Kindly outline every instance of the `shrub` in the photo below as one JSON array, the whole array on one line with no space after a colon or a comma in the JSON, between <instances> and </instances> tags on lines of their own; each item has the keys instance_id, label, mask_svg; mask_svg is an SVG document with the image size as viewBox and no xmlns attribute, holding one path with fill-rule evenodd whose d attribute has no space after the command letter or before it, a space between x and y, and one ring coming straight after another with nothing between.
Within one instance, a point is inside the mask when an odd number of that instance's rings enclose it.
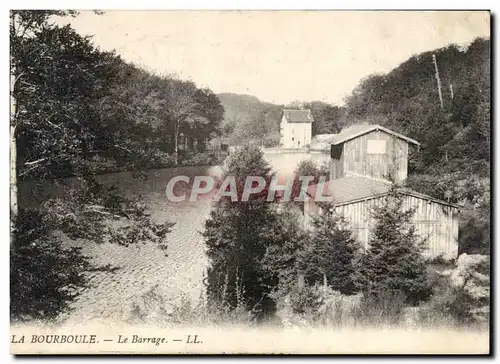
<instances>
[{"instance_id":1,"label":"shrub","mask_svg":"<svg viewBox=\"0 0 500 364\"><path fill-rule=\"evenodd\" d=\"M225 307L215 307L206 303L202 300L196 303L184 293L180 294L175 302L169 300L167 295L159 290L159 286L154 286L144 294L140 296L137 302L132 303L128 318L128 322L135 325L147 324L161 327L168 326L172 326L179 327L180 325L189 326L211 326L215 325L220 326L248 325L252 323L252 314L242 306L237 306L235 309L229 310Z\"/></svg>"},{"instance_id":2,"label":"shrub","mask_svg":"<svg viewBox=\"0 0 500 364\"><path fill-rule=\"evenodd\" d=\"M200 153L193 154L189 154L184 156L181 162L182 165L189 166L211 166L223 164L222 163L227 153L218 153L214 151L208 151Z\"/></svg>"},{"instance_id":3,"label":"shrub","mask_svg":"<svg viewBox=\"0 0 500 364\"><path fill-rule=\"evenodd\" d=\"M301 288L295 287L290 293L290 301L293 312L299 314L313 314L317 312L322 303L322 297L320 292L317 286L305 286Z\"/></svg>"},{"instance_id":4,"label":"shrub","mask_svg":"<svg viewBox=\"0 0 500 364\"><path fill-rule=\"evenodd\" d=\"M301 207L303 206L303 202L295 202L294 198L299 196L301 192L302 186L302 181L298 180L300 176L311 176L315 178L309 184L318 184L320 177L325 176L327 181L329 175L329 171L328 167L318 166L314 161L310 160L303 160L298 163L296 168L294 172L294 179L292 187L292 195L291 200L294 205Z\"/></svg>"},{"instance_id":5,"label":"shrub","mask_svg":"<svg viewBox=\"0 0 500 364\"><path fill-rule=\"evenodd\" d=\"M469 324L474 322L479 323L488 321L490 300L490 267L489 256L479 255L468 255L464 253L458 258L456 266L453 270L446 271L442 273L445 277L442 278L443 284L435 290L433 301L434 306L451 317L456 323L461 324L465 323Z\"/></svg>"},{"instance_id":6,"label":"shrub","mask_svg":"<svg viewBox=\"0 0 500 364\"><path fill-rule=\"evenodd\" d=\"M360 325L387 326L395 325L399 324L403 316L404 312L406 297L402 291L389 290L387 291L383 291L376 295L368 295L363 297L359 305L355 306L352 311L356 324Z\"/></svg>"},{"instance_id":7,"label":"shrub","mask_svg":"<svg viewBox=\"0 0 500 364\"><path fill-rule=\"evenodd\" d=\"M59 314L64 313L70 310L70 304L78 294L78 290L88 285L83 273L91 268L91 264L78 248L65 248L60 238L54 235L49 236L46 231L48 224L43 219L43 215L39 210L21 209L18 218L18 227L15 246L11 246L10 259L10 313L12 321L46 320L51 321L56 319Z\"/></svg>"}]
</instances>

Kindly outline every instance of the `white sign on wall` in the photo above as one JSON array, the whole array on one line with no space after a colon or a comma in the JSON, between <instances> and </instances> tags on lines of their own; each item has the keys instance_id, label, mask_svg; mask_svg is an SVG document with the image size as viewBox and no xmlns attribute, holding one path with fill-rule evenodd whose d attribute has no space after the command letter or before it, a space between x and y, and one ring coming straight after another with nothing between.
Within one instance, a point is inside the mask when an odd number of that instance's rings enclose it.
<instances>
[{"instance_id":1,"label":"white sign on wall","mask_svg":"<svg viewBox=\"0 0 500 364\"><path fill-rule=\"evenodd\" d=\"M367 154L385 154L386 152L386 141L384 140L368 140L367 143Z\"/></svg>"}]
</instances>

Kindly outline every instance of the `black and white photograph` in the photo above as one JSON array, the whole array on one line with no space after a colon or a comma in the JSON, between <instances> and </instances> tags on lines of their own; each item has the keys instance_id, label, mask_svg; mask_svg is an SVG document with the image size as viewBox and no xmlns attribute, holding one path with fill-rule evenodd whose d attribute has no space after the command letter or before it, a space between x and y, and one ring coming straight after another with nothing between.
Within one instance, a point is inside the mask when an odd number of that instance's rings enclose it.
<instances>
[{"instance_id":1,"label":"black and white photograph","mask_svg":"<svg viewBox=\"0 0 500 364\"><path fill-rule=\"evenodd\" d=\"M13 355L118 354L270 354L384 355L491 354L491 168L492 150L491 13L487 10L85 10L22 10L10 10L10 131L10 254L10 309L9 350Z\"/></svg>"}]
</instances>

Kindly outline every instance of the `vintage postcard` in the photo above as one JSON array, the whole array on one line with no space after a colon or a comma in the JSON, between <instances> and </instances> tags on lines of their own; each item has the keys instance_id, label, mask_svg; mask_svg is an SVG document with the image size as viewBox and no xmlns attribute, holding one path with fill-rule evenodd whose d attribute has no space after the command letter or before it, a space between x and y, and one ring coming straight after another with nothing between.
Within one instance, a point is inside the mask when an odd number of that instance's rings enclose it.
<instances>
[{"instance_id":1,"label":"vintage postcard","mask_svg":"<svg viewBox=\"0 0 500 364\"><path fill-rule=\"evenodd\" d=\"M486 11L241 11L10 10L10 353L17 354L490 354L490 239L491 73L490 13Z\"/></svg>"}]
</instances>

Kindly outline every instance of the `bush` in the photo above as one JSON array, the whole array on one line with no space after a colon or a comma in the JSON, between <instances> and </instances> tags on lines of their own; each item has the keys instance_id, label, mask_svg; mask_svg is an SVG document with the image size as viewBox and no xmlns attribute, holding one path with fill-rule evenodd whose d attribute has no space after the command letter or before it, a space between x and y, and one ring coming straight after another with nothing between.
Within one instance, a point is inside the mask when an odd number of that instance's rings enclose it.
<instances>
[{"instance_id":1,"label":"bush","mask_svg":"<svg viewBox=\"0 0 500 364\"><path fill-rule=\"evenodd\" d=\"M329 179L330 167L328 162L324 162L320 164L310 159L304 159L299 162L296 167L294 172L296 176L315 176L314 182L318 182L320 176L325 176L327 181Z\"/></svg>"},{"instance_id":2,"label":"bush","mask_svg":"<svg viewBox=\"0 0 500 364\"><path fill-rule=\"evenodd\" d=\"M227 307L217 307L206 304L201 299L197 304L184 293L177 297L175 302L170 301L165 293L160 291L159 286L154 286L139 298L137 302L133 302L127 320L130 324L137 325L141 325L146 324L161 327L169 326L178 327L181 325L188 326L196 326L200 327L205 326L248 325L252 323L252 313L241 306L228 311Z\"/></svg>"},{"instance_id":3,"label":"bush","mask_svg":"<svg viewBox=\"0 0 500 364\"><path fill-rule=\"evenodd\" d=\"M319 286L304 286L303 288L295 287L290 293L290 301L293 312L299 314L307 314L311 315L317 312L322 303L322 296L318 287Z\"/></svg>"},{"instance_id":4,"label":"bush","mask_svg":"<svg viewBox=\"0 0 500 364\"><path fill-rule=\"evenodd\" d=\"M207 152L192 154L188 154L184 156L181 161L181 164L185 166L213 166L222 164L223 161L227 154L228 153L223 153L212 151L207 151Z\"/></svg>"},{"instance_id":5,"label":"bush","mask_svg":"<svg viewBox=\"0 0 500 364\"><path fill-rule=\"evenodd\" d=\"M330 177L330 167L329 162L324 162L320 164L319 169L319 174L323 176L326 176L326 180L328 181Z\"/></svg>"},{"instance_id":6,"label":"bush","mask_svg":"<svg viewBox=\"0 0 500 364\"><path fill-rule=\"evenodd\" d=\"M363 297L359 305L355 306L352 311L356 324L364 325L383 326L390 326L399 324L403 317L406 298L405 294L400 291L390 290L388 291L383 291L376 295L368 295Z\"/></svg>"},{"instance_id":7,"label":"bush","mask_svg":"<svg viewBox=\"0 0 500 364\"><path fill-rule=\"evenodd\" d=\"M35 320L54 321L59 314L70 311L70 303L76 298L80 289L88 285L83 273L91 268L91 264L78 248L64 248L61 239L54 235L49 236L46 231L49 225L43 218L43 214L40 210L22 209L19 212L15 246L11 246L10 259L10 310L11 320L21 322Z\"/></svg>"},{"instance_id":8,"label":"bush","mask_svg":"<svg viewBox=\"0 0 500 364\"><path fill-rule=\"evenodd\" d=\"M318 166L314 161L306 159L299 162L294 172L294 179L292 187L291 202L295 205L302 208L304 202L295 202L294 198L299 196L301 192L302 186L302 181L299 180L300 176L311 176L315 178L309 184L318 184L320 177L325 176L327 181L329 176L329 166Z\"/></svg>"}]
</instances>

